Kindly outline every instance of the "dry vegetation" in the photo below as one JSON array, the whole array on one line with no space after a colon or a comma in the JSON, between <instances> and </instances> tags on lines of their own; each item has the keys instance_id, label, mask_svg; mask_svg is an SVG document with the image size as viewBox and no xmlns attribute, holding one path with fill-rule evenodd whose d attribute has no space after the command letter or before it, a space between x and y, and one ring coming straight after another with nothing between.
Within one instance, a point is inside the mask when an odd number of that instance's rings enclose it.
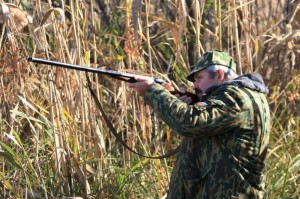
<instances>
[{"instance_id":1,"label":"dry vegetation","mask_svg":"<svg viewBox=\"0 0 300 199\"><path fill-rule=\"evenodd\" d=\"M184 79L198 56L207 50L214 49L227 50L239 62L239 74L256 71L262 74L270 90L269 99L272 112L272 119L270 147L267 165L267 175L269 198L300 198L300 80L299 61L300 47L300 6L298 0L235 0L222 1L218 0L184 1L147 0L119 1L40 1L11 0L0 2L0 132L0 198L59 198L79 196L85 198L160 198L165 195L174 157L162 160L150 160L133 154L123 148L110 133L86 87L85 73L29 63L26 58L30 56L89 66L144 73L175 82L178 86L190 84ZM151 112L150 108L144 105L142 100L128 91L124 82L89 73L99 98L111 120L129 146L144 154L155 155L164 153L177 146L179 138Z\"/></svg>"}]
</instances>

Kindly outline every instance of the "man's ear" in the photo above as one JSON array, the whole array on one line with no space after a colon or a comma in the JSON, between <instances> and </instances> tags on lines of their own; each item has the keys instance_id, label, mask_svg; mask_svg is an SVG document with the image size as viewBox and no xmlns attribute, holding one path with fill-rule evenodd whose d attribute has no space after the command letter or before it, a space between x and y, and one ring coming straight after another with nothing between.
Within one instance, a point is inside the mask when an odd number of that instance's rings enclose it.
<instances>
[{"instance_id":1,"label":"man's ear","mask_svg":"<svg viewBox=\"0 0 300 199\"><path fill-rule=\"evenodd\" d=\"M221 82L225 81L225 74L223 70L219 69L218 71L217 69L217 73L218 81Z\"/></svg>"}]
</instances>

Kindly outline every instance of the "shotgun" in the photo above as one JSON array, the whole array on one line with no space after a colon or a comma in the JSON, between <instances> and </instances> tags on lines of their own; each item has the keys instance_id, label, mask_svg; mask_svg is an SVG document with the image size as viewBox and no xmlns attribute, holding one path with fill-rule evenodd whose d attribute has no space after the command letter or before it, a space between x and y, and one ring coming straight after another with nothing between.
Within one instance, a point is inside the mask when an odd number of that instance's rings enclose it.
<instances>
[{"instance_id":1,"label":"shotgun","mask_svg":"<svg viewBox=\"0 0 300 199\"><path fill-rule=\"evenodd\" d=\"M113 78L132 83L137 82L134 78L135 75L130 73L125 73L112 70L108 70L89 67L71 64L48 60L38 58L28 57L28 61L31 62L42 64L50 65L65 68L72 69L81 71L97 73L107 75ZM96 95L91 86L91 83L87 75L88 86L97 106L101 113L106 123L110 130L116 138L125 148L138 155L144 157L154 159L161 159L169 157L177 153L178 152L180 147L177 147L176 149L169 152L165 154L158 156L150 156L144 155L134 150L130 147L127 144L116 130L111 122L107 116L99 100ZM160 84L164 84L165 82L164 80L157 78L153 78L155 82Z\"/></svg>"},{"instance_id":2,"label":"shotgun","mask_svg":"<svg viewBox=\"0 0 300 199\"><path fill-rule=\"evenodd\" d=\"M59 67L71 69L88 72L96 73L110 76L110 77L124 81L132 83L136 82L136 80L134 78L135 74L121 72L113 70L102 69L83 66L72 64L64 63L56 61L54 61L38 58L28 57L28 61L31 62L42 64L50 65ZM160 84L164 84L165 82L164 80L157 78L153 78L155 82Z\"/></svg>"},{"instance_id":3,"label":"shotgun","mask_svg":"<svg viewBox=\"0 0 300 199\"><path fill-rule=\"evenodd\" d=\"M96 73L110 76L110 77L124 81L132 83L137 82L134 78L135 74L121 72L113 70L102 69L83 66L72 64L64 63L56 61L49 60L38 58L28 57L28 61L31 62L41 64L50 65L65 68L71 69L88 72ZM174 95L186 95L192 98L193 103L199 101L198 97L194 94L189 92L182 92L177 90L173 88L170 84L163 80L155 77L153 77L154 82L161 84Z\"/></svg>"}]
</instances>

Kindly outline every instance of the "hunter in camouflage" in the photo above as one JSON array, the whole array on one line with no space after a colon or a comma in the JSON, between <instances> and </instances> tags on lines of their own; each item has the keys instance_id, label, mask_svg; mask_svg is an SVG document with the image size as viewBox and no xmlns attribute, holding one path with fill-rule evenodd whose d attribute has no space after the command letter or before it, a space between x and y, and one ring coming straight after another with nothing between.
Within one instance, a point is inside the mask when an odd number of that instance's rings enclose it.
<instances>
[{"instance_id":1,"label":"hunter in camouflage","mask_svg":"<svg viewBox=\"0 0 300 199\"><path fill-rule=\"evenodd\" d=\"M139 82L128 85L140 94L144 96L145 101L174 131L182 136L182 142L172 174L167 199L179 199L184 198L188 199L251 198L258 199L266 197L264 168L269 138L270 115L268 103L266 97L268 90L259 74L253 74L243 75L233 79L225 79L218 83L213 84L200 95L202 101L189 105L170 93L161 85L153 83L150 79L138 76L136 78ZM209 51L198 61L194 70L187 76L187 80L194 81L195 89L198 81L203 84L205 77L199 76L212 65L221 65L236 71L236 64L227 53L216 51Z\"/></svg>"}]
</instances>

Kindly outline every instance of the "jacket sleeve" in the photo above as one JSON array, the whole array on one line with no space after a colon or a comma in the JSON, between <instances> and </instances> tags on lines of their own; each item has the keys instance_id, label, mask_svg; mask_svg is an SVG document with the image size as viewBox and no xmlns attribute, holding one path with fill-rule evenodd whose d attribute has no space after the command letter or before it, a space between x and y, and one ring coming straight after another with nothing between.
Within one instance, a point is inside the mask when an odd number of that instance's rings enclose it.
<instances>
[{"instance_id":1,"label":"jacket sleeve","mask_svg":"<svg viewBox=\"0 0 300 199\"><path fill-rule=\"evenodd\" d=\"M249 117L247 111L243 111L239 105L232 96L231 94L221 89L221 90L216 92L205 100L194 105L189 105L183 102L167 91L159 84L153 84L148 89L144 97L145 103L152 107L155 113L159 115L165 123L171 127L175 132L185 137L191 137L212 136L218 134L228 133L244 126L247 127L248 120L244 120Z\"/></svg>"}]
</instances>

